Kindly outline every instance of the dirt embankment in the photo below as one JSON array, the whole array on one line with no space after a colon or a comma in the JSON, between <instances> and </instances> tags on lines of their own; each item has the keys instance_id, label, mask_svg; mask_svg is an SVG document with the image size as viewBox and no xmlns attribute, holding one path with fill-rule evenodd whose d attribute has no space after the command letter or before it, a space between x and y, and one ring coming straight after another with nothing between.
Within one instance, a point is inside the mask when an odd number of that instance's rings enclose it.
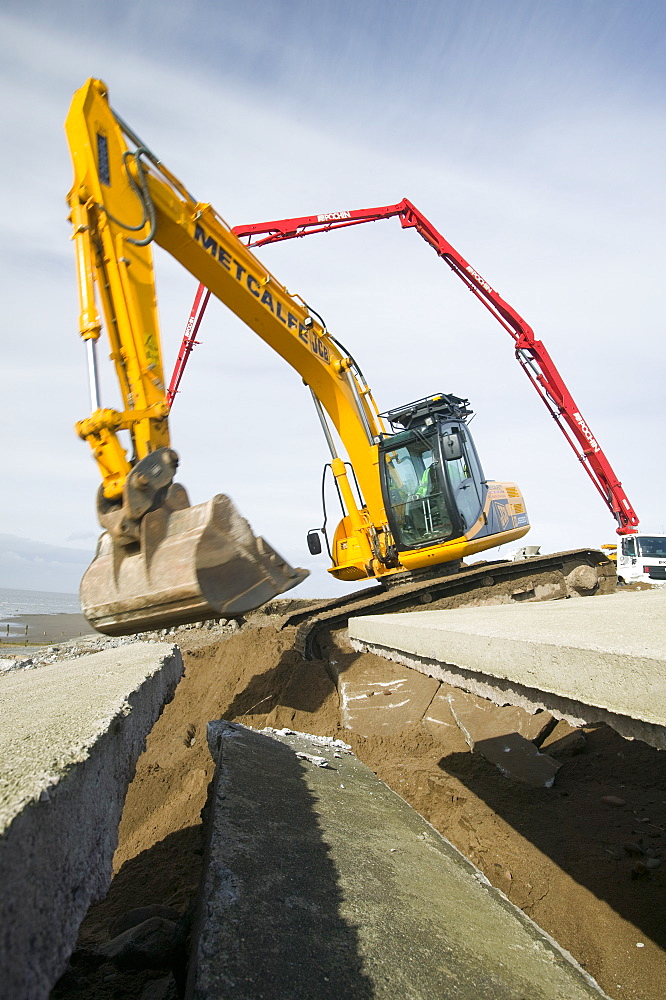
<instances>
[{"instance_id":1,"label":"dirt embankment","mask_svg":"<svg viewBox=\"0 0 666 1000\"><path fill-rule=\"evenodd\" d=\"M635 1000L663 1000L666 977L666 914L664 904L665 866L645 871L644 860L666 854L666 756L641 743L629 743L602 726L587 731L584 752L565 758L552 789L534 789L509 781L481 756L473 754L454 725L433 736L421 724L362 736L342 728L338 694L328 660L306 664L291 647L291 631L278 632L269 624L249 625L227 638L202 630L183 631L178 638L187 668L175 696L152 731L127 797L120 829L114 880L106 900L93 906L82 928L78 953L53 995L54 1000L176 997L174 982L164 970L121 971L110 963L93 962L85 950L107 939L110 921L131 908L161 902L184 913L196 893L202 858L201 811L213 770L205 739L205 723L214 718L234 719L259 728L267 725L344 738L370 767L473 861L489 879L577 958L612 998ZM353 653L340 633L331 639L327 653L348 678L378 658ZM555 753L563 723L546 740Z\"/></svg>"}]
</instances>

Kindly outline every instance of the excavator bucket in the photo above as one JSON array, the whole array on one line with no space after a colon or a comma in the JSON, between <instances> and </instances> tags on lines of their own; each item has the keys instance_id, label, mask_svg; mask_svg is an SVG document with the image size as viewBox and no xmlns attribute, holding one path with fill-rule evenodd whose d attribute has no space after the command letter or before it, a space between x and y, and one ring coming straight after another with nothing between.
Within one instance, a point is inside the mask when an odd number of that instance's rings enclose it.
<instances>
[{"instance_id":1,"label":"excavator bucket","mask_svg":"<svg viewBox=\"0 0 666 1000\"><path fill-rule=\"evenodd\" d=\"M106 531L100 536L95 557L81 581L80 598L84 615L94 628L109 635L125 635L215 618L241 616L302 582L309 575L307 570L290 567L262 537L255 537L247 521L243 519L227 496L218 495L206 503L171 512L162 508L147 513L141 523L141 540L133 545L122 546Z\"/></svg>"}]
</instances>

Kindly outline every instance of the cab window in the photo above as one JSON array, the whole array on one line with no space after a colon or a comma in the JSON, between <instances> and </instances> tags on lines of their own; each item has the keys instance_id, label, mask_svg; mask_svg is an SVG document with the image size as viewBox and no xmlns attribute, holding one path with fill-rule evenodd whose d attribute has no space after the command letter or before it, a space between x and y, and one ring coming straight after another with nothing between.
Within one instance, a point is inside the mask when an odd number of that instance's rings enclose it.
<instances>
[{"instance_id":1,"label":"cab window","mask_svg":"<svg viewBox=\"0 0 666 1000\"><path fill-rule=\"evenodd\" d=\"M461 427L458 432L461 436L463 444L463 453L461 458L445 461L446 474L460 515L465 529L470 529L480 515L482 506L482 498L480 481L481 471L472 448L466 441L466 437Z\"/></svg>"},{"instance_id":2,"label":"cab window","mask_svg":"<svg viewBox=\"0 0 666 1000\"><path fill-rule=\"evenodd\" d=\"M666 537L652 536L640 536L636 540L643 558L655 558L666 559Z\"/></svg>"},{"instance_id":3,"label":"cab window","mask_svg":"<svg viewBox=\"0 0 666 1000\"><path fill-rule=\"evenodd\" d=\"M436 444L436 438L419 436L412 438L399 446L382 453L389 504L391 525L399 548L408 548L430 544L450 537L452 530L452 522L442 484L439 458L433 450Z\"/></svg>"},{"instance_id":4,"label":"cab window","mask_svg":"<svg viewBox=\"0 0 666 1000\"><path fill-rule=\"evenodd\" d=\"M622 537L621 550L623 556L636 557L635 539L632 537Z\"/></svg>"}]
</instances>

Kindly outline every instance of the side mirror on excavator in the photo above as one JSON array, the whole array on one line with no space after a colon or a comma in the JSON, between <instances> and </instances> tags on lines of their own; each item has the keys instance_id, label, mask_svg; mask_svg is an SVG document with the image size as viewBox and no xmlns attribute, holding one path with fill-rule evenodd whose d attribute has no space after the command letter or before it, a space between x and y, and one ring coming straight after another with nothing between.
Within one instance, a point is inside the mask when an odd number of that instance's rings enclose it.
<instances>
[{"instance_id":1,"label":"side mirror on excavator","mask_svg":"<svg viewBox=\"0 0 666 1000\"><path fill-rule=\"evenodd\" d=\"M310 530L307 535L307 545L311 555L317 555L321 554L322 550L320 535L317 529Z\"/></svg>"},{"instance_id":2,"label":"side mirror on excavator","mask_svg":"<svg viewBox=\"0 0 666 1000\"><path fill-rule=\"evenodd\" d=\"M445 460L450 461L462 458L462 445L459 433L451 433L442 437L442 453Z\"/></svg>"}]
</instances>

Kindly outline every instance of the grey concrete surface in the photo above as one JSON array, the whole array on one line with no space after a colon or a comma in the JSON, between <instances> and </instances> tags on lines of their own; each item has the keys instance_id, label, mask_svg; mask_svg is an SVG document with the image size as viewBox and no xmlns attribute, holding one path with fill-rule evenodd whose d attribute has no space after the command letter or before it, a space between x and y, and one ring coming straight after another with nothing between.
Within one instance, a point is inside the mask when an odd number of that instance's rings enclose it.
<instances>
[{"instance_id":1,"label":"grey concrete surface","mask_svg":"<svg viewBox=\"0 0 666 1000\"><path fill-rule=\"evenodd\" d=\"M39 1000L46 997L64 969L76 942L78 928L91 902L103 896L108 888L119 820L128 784L151 727L174 692L183 670L180 650L172 645L139 643L28 670L14 670L0 678L0 1000Z\"/></svg>"},{"instance_id":2,"label":"grey concrete surface","mask_svg":"<svg viewBox=\"0 0 666 1000\"><path fill-rule=\"evenodd\" d=\"M637 738L662 749L666 748L666 587L653 590L526 605L482 607L353 618L349 623L349 639L356 650L374 652L499 704L513 704L528 710L545 709L575 726L605 722L627 737Z\"/></svg>"},{"instance_id":3,"label":"grey concrete surface","mask_svg":"<svg viewBox=\"0 0 666 1000\"><path fill-rule=\"evenodd\" d=\"M440 686L438 681L417 672L399 667L391 669L383 658L366 659L362 665L356 665L350 670L346 661L341 667L333 656L330 661L331 669L335 672L340 701L341 720L345 728L364 736L375 734L389 734L419 722L431 703Z\"/></svg>"},{"instance_id":4,"label":"grey concrete surface","mask_svg":"<svg viewBox=\"0 0 666 1000\"><path fill-rule=\"evenodd\" d=\"M209 725L209 746L218 762L209 822L210 837L187 993L188 1000L269 1000L515 1000L577 1000L605 996L594 981L563 950L520 911L437 832L349 752L303 734L260 732L224 722Z\"/></svg>"}]
</instances>

